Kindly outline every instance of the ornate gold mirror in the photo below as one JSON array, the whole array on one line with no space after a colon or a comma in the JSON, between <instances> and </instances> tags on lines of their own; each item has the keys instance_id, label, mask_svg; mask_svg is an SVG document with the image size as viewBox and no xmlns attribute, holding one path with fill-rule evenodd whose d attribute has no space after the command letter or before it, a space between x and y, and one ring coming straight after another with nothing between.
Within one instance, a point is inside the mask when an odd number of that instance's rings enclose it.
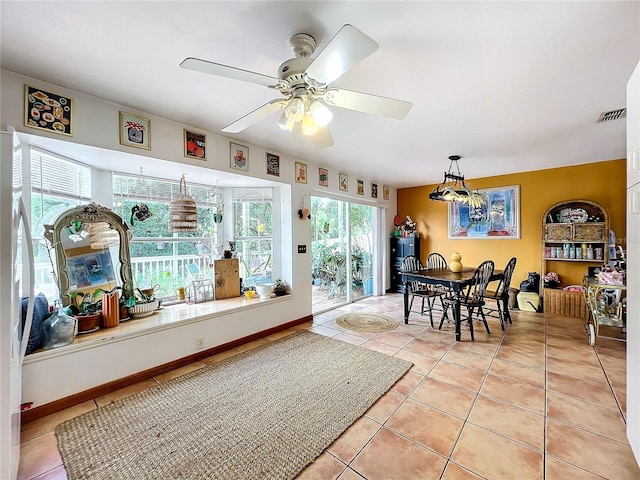
<instances>
[{"instance_id":1,"label":"ornate gold mirror","mask_svg":"<svg viewBox=\"0 0 640 480\"><path fill-rule=\"evenodd\" d=\"M54 221L52 225L45 225L44 235L55 251L55 266L61 298L64 305L71 304L71 294L76 292L90 294L99 288L108 291L120 286L125 299L133 296L133 286L129 244L132 234L127 225L120 216L108 208L94 203L65 210Z\"/></svg>"}]
</instances>

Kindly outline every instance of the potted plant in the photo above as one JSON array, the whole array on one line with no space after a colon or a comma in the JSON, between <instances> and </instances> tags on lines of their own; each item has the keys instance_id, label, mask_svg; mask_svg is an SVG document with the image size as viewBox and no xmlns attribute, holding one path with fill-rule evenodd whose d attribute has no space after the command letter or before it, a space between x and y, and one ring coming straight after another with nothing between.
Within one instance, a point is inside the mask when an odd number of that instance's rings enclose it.
<instances>
[{"instance_id":1,"label":"potted plant","mask_svg":"<svg viewBox=\"0 0 640 480\"><path fill-rule=\"evenodd\" d=\"M136 301L135 297L133 296L126 298L122 294L119 299L120 307L120 320L126 320L130 318L129 313L129 308L135 305Z\"/></svg>"},{"instance_id":2,"label":"potted plant","mask_svg":"<svg viewBox=\"0 0 640 480\"><path fill-rule=\"evenodd\" d=\"M97 289L91 294L78 291L69 294L73 306L79 311L75 314L78 324L78 334L93 332L99 329L102 315L102 297L103 289ZM79 297L83 300L78 302Z\"/></svg>"},{"instance_id":3,"label":"potted plant","mask_svg":"<svg viewBox=\"0 0 640 480\"><path fill-rule=\"evenodd\" d=\"M286 293L286 282L280 278L277 278L275 281L274 293L278 296L285 295Z\"/></svg>"},{"instance_id":4,"label":"potted plant","mask_svg":"<svg viewBox=\"0 0 640 480\"><path fill-rule=\"evenodd\" d=\"M212 209L213 211L212 217L214 222L217 224L221 223L223 219L224 207L225 207L224 196L223 192L218 189L217 185L211 189L211 194L210 194L213 205Z\"/></svg>"},{"instance_id":5,"label":"potted plant","mask_svg":"<svg viewBox=\"0 0 640 480\"><path fill-rule=\"evenodd\" d=\"M549 272L544 275L544 276L543 280L545 289L546 288L553 288L553 289L557 288L560 284L560 279L557 273L553 272Z\"/></svg>"}]
</instances>

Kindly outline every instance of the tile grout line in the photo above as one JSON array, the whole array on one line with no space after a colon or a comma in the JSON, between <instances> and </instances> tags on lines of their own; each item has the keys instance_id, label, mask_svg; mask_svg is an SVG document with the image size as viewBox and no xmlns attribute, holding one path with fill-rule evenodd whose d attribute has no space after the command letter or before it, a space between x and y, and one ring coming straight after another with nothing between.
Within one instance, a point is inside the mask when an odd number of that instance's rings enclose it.
<instances>
[{"instance_id":1,"label":"tile grout line","mask_svg":"<svg viewBox=\"0 0 640 480\"><path fill-rule=\"evenodd\" d=\"M625 425L627 425L627 421L623 412L620 407L620 403L617 396L613 385L608 375L597 348L593 345L593 349L601 369L602 369L610 389L618 406L618 410L621 415ZM626 394L626 387L625 389L625 396Z\"/></svg>"},{"instance_id":2,"label":"tile grout line","mask_svg":"<svg viewBox=\"0 0 640 480\"><path fill-rule=\"evenodd\" d=\"M486 369L481 383L476 393L473 401L463 421L462 427L454 442L444 467L443 472L440 478L442 478L450 462L456 464L452 459L453 454L467 424L474 425L474 424L468 421L470 415L476 403L481 390L485 382L490 369L503 341L505 332L502 332L501 337L493 354L490 362ZM455 347L456 343L452 343L450 347L443 356ZM467 468L469 467L462 466L466 470L470 471L476 475L481 476L476 472ZM465 349L461 347L463 351Z\"/></svg>"}]
</instances>

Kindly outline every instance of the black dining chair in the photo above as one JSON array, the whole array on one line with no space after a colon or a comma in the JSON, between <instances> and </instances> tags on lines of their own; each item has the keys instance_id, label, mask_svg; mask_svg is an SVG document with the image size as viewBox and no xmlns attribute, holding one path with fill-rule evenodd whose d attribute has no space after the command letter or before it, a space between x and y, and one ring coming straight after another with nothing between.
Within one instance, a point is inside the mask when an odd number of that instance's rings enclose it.
<instances>
[{"instance_id":1,"label":"black dining chair","mask_svg":"<svg viewBox=\"0 0 640 480\"><path fill-rule=\"evenodd\" d=\"M474 341L474 331L473 327L474 313L478 314L479 318L484 324L487 333L491 333L485 316L482 308L485 304L485 294L487 286L495 268L495 263L489 259L477 267L469 284L457 295L452 293L443 298L446 311L450 307L454 312L453 316L455 319L455 311L456 303L460 302L460 308L465 307L467 311L467 315L464 319L467 321L470 328L471 340ZM446 318L443 316L438 329L441 329L443 323ZM462 322L462 317L458 320Z\"/></svg>"},{"instance_id":2,"label":"black dining chair","mask_svg":"<svg viewBox=\"0 0 640 480\"><path fill-rule=\"evenodd\" d=\"M496 301L496 308L492 308L488 307L484 309L485 313L490 314L494 312L497 312L502 330L505 331L507 324L512 324L512 320L510 314L508 306L509 298L509 290L511 281L517 260L514 256L508 262L504 270L501 278L496 289L494 290L487 290L485 293L485 301Z\"/></svg>"},{"instance_id":3,"label":"black dining chair","mask_svg":"<svg viewBox=\"0 0 640 480\"><path fill-rule=\"evenodd\" d=\"M408 285L410 298L409 311L411 311L415 297L421 297L421 307L419 311L420 315L424 315L428 311L432 328L434 327L432 309L436 298L442 298L443 292L434 289L430 286L418 281L410 281ZM403 260L401 268L401 272L410 272L425 269L419 259L412 255L408 255Z\"/></svg>"},{"instance_id":4,"label":"black dining chair","mask_svg":"<svg viewBox=\"0 0 640 480\"><path fill-rule=\"evenodd\" d=\"M430 254L427 258L427 262L426 269L447 269L447 263L445 259L441 254L435 252Z\"/></svg>"}]
</instances>

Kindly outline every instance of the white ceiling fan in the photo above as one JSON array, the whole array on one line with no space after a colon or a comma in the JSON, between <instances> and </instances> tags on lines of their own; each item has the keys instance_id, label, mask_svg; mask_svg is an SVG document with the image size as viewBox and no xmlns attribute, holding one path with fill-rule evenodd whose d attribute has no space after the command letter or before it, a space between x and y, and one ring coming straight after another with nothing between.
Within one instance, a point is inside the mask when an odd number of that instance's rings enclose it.
<instances>
[{"instance_id":1,"label":"white ceiling fan","mask_svg":"<svg viewBox=\"0 0 640 480\"><path fill-rule=\"evenodd\" d=\"M333 145L333 139L327 126L333 114L326 106L334 106L396 119L403 119L412 107L411 102L333 87L330 84L358 63L373 53L378 47L377 43L352 25L346 24L337 33L315 59L310 58L317 46L314 37L304 33L294 34L289 41L289 45L295 56L281 64L278 70L278 78L191 57L187 58L180 64L182 68L244 81L265 86L279 91L284 98L275 99L244 116L222 129L225 133L237 133L277 111L284 110L278 120L278 125L284 130L291 131L300 126L304 135L311 135L317 147L322 148Z\"/></svg>"}]
</instances>

